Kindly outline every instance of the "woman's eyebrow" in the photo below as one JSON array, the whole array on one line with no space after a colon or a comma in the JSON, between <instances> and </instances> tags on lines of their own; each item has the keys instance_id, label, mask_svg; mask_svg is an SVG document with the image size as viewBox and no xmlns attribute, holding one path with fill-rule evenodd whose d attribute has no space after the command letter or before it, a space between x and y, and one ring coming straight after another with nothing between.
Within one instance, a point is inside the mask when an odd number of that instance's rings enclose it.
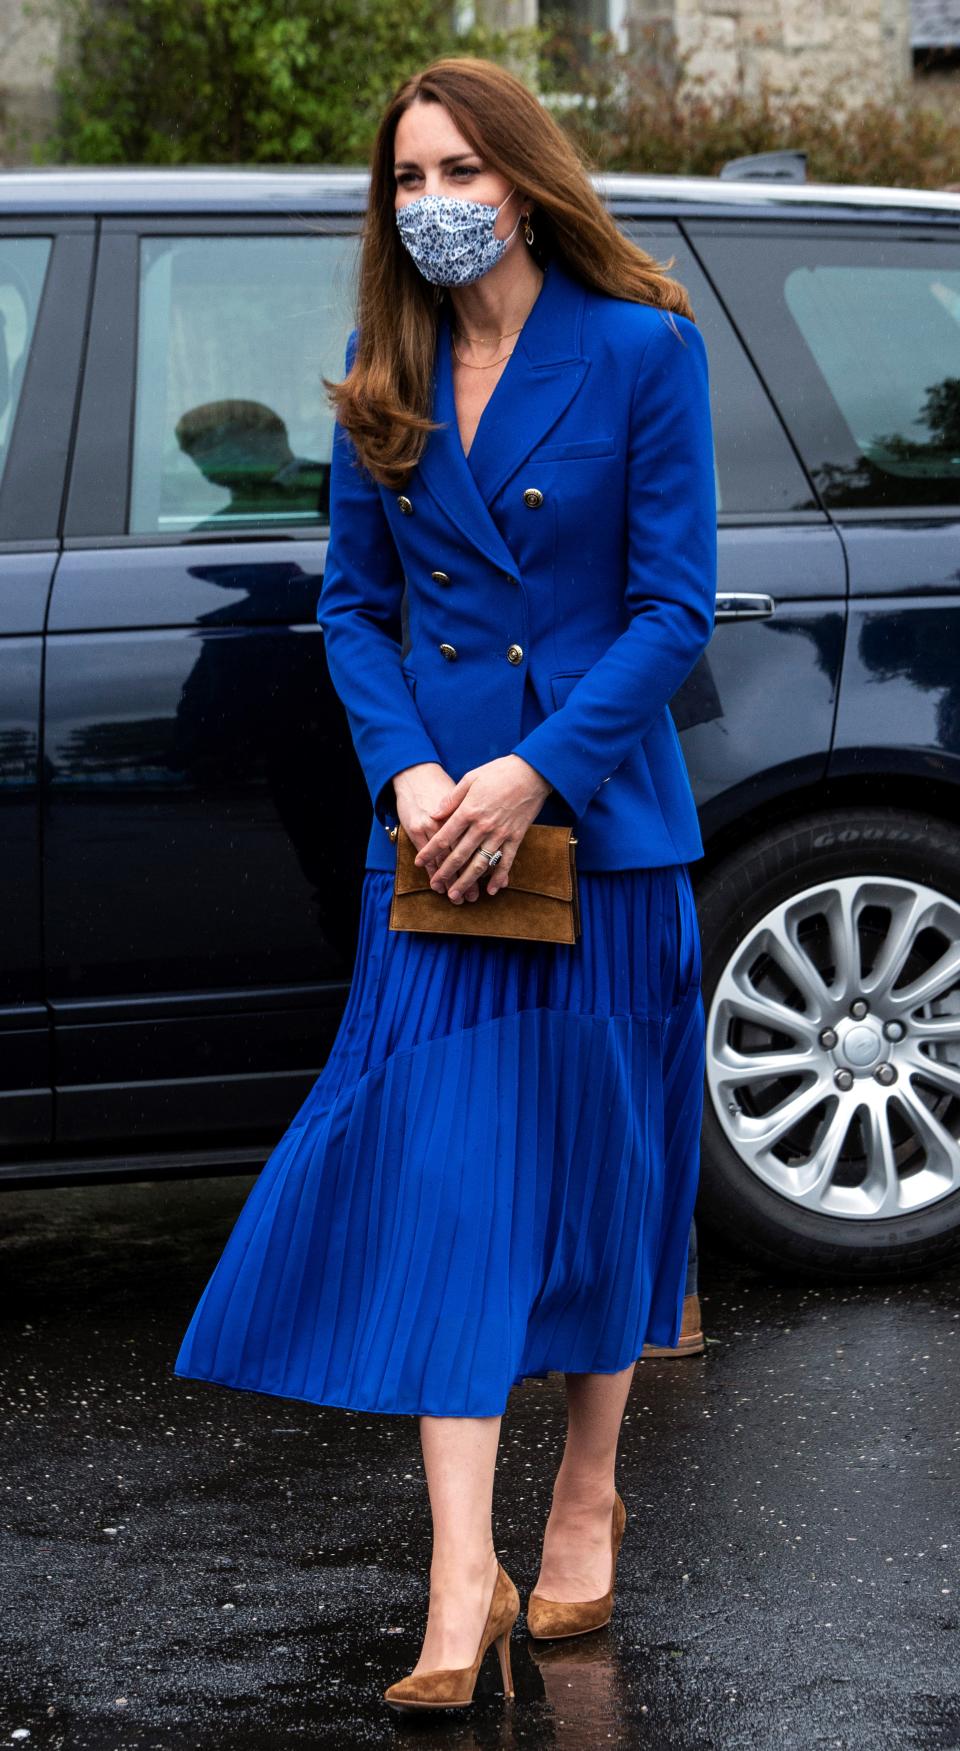
<instances>
[{"instance_id":1,"label":"woman's eyebrow","mask_svg":"<svg viewBox=\"0 0 960 1751\"><path fill-rule=\"evenodd\" d=\"M471 151L447 156L440 161L441 166L443 166L454 163L463 158L470 157L475 157L479 155ZM395 164L395 170L410 168L420 168L416 161L397 161Z\"/></svg>"}]
</instances>

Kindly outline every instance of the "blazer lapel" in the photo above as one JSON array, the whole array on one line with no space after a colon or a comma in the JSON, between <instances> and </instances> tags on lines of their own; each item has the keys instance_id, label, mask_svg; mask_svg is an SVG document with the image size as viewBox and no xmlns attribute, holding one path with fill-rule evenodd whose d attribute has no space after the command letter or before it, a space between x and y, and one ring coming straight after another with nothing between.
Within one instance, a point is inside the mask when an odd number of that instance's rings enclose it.
<instances>
[{"instance_id":1,"label":"blazer lapel","mask_svg":"<svg viewBox=\"0 0 960 1751\"><path fill-rule=\"evenodd\" d=\"M496 495L555 424L585 380L591 363L579 348L585 290L555 258L547 264L544 281L499 380L483 412L467 458L464 452L457 424L451 360L451 331L447 309L442 312L438 326L432 418L444 424L430 435L419 464L420 478L459 531L500 569L515 569L516 564L489 509Z\"/></svg>"}]
</instances>

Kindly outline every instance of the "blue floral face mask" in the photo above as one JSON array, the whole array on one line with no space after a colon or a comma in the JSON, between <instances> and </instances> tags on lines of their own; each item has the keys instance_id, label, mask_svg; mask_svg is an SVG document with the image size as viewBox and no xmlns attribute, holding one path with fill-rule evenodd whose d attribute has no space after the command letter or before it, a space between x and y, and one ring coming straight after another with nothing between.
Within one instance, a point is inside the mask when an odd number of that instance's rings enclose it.
<instances>
[{"instance_id":1,"label":"blue floral face mask","mask_svg":"<svg viewBox=\"0 0 960 1751\"><path fill-rule=\"evenodd\" d=\"M520 223L520 215L512 232L505 238L495 237L494 230L497 215L515 189L498 206L472 199L427 195L396 209L396 219L402 241L424 277L434 285L461 286L477 280L500 260Z\"/></svg>"}]
</instances>

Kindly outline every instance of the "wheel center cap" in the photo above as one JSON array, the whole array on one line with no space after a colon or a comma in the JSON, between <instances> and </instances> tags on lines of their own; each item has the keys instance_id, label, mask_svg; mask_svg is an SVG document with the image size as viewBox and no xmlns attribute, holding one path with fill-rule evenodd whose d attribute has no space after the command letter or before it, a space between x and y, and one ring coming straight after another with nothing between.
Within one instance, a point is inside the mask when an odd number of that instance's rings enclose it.
<instances>
[{"instance_id":1,"label":"wheel center cap","mask_svg":"<svg viewBox=\"0 0 960 1751\"><path fill-rule=\"evenodd\" d=\"M872 1064L882 1055L883 1045L879 1034L875 1028L867 1024L859 1024L852 1027L845 1035L842 1042L842 1052L849 1064L857 1068L863 1068Z\"/></svg>"}]
</instances>

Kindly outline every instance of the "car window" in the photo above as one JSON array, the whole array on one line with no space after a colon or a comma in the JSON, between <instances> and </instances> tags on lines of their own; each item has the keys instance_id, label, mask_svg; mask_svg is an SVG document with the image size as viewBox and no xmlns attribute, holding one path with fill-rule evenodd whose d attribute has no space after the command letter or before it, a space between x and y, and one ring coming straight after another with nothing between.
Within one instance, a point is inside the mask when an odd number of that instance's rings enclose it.
<instances>
[{"instance_id":1,"label":"car window","mask_svg":"<svg viewBox=\"0 0 960 1751\"><path fill-rule=\"evenodd\" d=\"M23 236L0 238L0 478L5 469L13 426L20 397L52 245L51 238Z\"/></svg>"},{"instance_id":2,"label":"car window","mask_svg":"<svg viewBox=\"0 0 960 1751\"><path fill-rule=\"evenodd\" d=\"M268 236L144 237L140 246L138 331L129 532L178 535L189 532L326 523L329 509L329 471L334 419L320 377L342 378L345 342L351 326L350 309L356 239L348 235L291 235Z\"/></svg>"},{"instance_id":3,"label":"car window","mask_svg":"<svg viewBox=\"0 0 960 1751\"><path fill-rule=\"evenodd\" d=\"M949 506L960 502L960 242L950 238L915 241L891 230L890 238L762 235L758 226L752 235L697 237L697 245L756 356L826 505L865 509Z\"/></svg>"},{"instance_id":4,"label":"car window","mask_svg":"<svg viewBox=\"0 0 960 1751\"><path fill-rule=\"evenodd\" d=\"M817 510L816 499L753 364L683 235L665 233L650 225L632 224L624 228L641 246L672 262L668 272L685 286L707 349L715 456L715 483L718 515L759 516Z\"/></svg>"}]
</instances>

